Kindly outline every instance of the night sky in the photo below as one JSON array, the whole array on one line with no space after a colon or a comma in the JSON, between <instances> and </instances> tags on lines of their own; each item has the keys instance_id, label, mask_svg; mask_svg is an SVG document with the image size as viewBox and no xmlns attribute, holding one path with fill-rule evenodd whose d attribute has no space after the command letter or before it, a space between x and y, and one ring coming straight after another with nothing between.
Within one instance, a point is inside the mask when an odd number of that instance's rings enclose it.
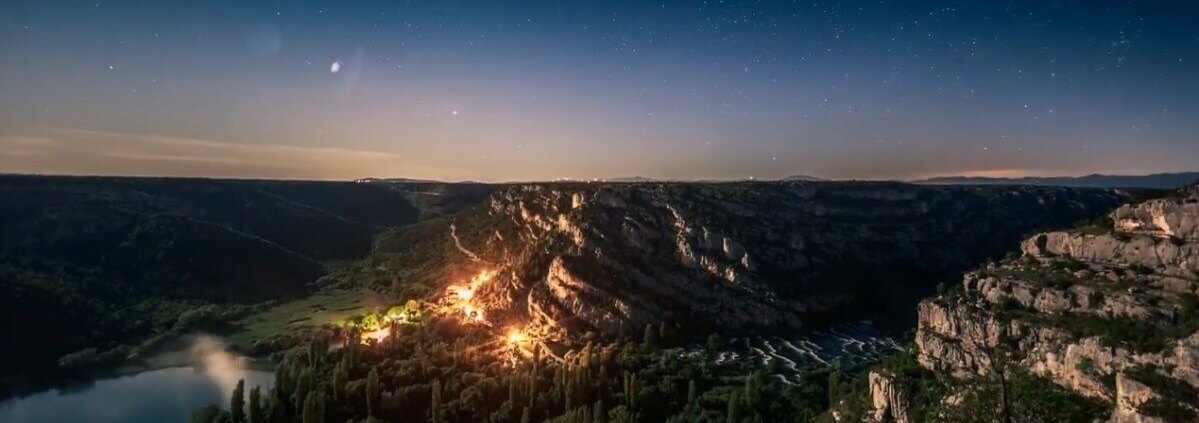
<instances>
[{"instance_id":1,"label":"night sky","mask_svg":"<svg viewBox=\"0 0 1199 423\"><path fill-rule=\"evenodd\" d=\"M0 172L339 179L373 176L487 181L640 176L663 178L770 178L802 173L829 178L916 178L952 174L1004 176L1199 170L1199 1L1101 1L651 2L639 1L141 1L6 0L0 3Z\"/></svg>"}]
</instances>

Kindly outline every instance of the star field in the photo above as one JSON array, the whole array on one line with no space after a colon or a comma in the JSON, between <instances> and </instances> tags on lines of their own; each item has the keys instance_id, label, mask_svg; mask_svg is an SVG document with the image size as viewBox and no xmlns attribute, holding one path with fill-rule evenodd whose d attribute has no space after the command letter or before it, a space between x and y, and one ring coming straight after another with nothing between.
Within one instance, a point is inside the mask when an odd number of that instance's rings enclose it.
<instances>
[{"instance_id":1,"label":"star field","mask_svg":"<svg viewBox=\"0 0 1199 423\"><path fill-rule=\"evenodd\" d=\"M46 1L19 0L0 4L0 150L0 171L342 179L368 176L487 180L514 180L640 176L668 178L757 178L804 174L835 178L915 178L946 174L1029 175L1174 171L1199 169L1199 27L1195 2L755 1L644 2L526 1L502 2L296 1L262 2ZM287 151L285 162L271 151Z\"/></svg>"}]
</instances>

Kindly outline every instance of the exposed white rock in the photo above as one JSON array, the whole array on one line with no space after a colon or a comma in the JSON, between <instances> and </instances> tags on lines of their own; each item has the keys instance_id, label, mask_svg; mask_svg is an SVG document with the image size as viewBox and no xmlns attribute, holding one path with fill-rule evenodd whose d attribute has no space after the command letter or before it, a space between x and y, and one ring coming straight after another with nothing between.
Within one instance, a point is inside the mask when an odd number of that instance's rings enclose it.
<instances>
[{"instance_id":1,"label":"exposed white rock","mask_svg":"<svg viewBox=\"0 0 1199 423\"><path fill-rule=\"evenodd\" d=\"M1159 384L1189 386L1199 398L1199 332L1177 339L1169 339L1161 351L1131 351L1123 347L1112 348L1103 338L1105 325L1091 320L1089 331L1099 330L1099 336L1080 337L1070 326L1070 319L1127 319L1167 326L1178 317L1184 294L1194 293L1199 262L1199 245L1192 242L1197 210L1191 200L1174 198L1121 207L1111 215L1118 233L1090 234L1071 232L1050 232L1037 235L1022 243L1024 253L1039 260L1023 260L989 266L982 271L968 273L963 279L964 295L923 301L918 308L917 360L923 367L961 377L984 373L1001 337L1006 345L1015 345L1015 364L1076 393L1112 404L1111 423L1158 423L1164 420L1141 409L1148 401L1159 399L1169 402L1156 388L1129 376L1129 372L1155 372ZM1066 271L1064 257L1088 263L1082 270ZM1046 278L1044 272L1057 272L1057 278ZM1166 336L1156 332L1145 336Z\"/></svg>"},{"instance_id":2,"label":"exposed white rock","mask_svg":"<svg viewBox=\"0 0 1199 423\"><path fill-rule=\"evenodd\" d=\"M1121 232L1137 234L1145 234L1160 238L1175 238L1190 241L1199 241L1199 202L1191 202L1163 199L1157 199L1134 205L1125 205L1112 212L1111 218L1116 229Z\"/></svg>"},{"instance_id":3,"label":"exposed white rock","mask_svg":"<svg viewBox=\"0 0 1199 423\"><path fill-rule=\"evenodd\" d=\"M870 417L872 422L911 423L909 398L907 392L891 377L876 371L871 371L868 376L869 388L873 406Z\"/></svg>"},{"instance_id":4,"label":"exposed white rock","mask_svg":"<svg viewBox=\"0 0 1199 423\"><path fill-rule=\"evenodd\" d=\"M1152 269L1168 275L1193 277L1199 274L1199 243L1188 242L1180 245L1174 242L1143 235L1131 235L1125 240L1113 234L1094 235L1064 232L1049 232L1031 238L1022 244L1023 251L1027 254L1040 258L1062 256L1089 262L1125 267L1140 267Z\"/></svg>"},{"instance_id":5,"label":"exposed white rock","mask_svg":"<svg viewBox=\"0 0 1199 423\"><path fill-rule=\"evenodd\" d=\"M1141 414L1140 409L1144 404L1161 396L1142 383L1128 377L1123 372L1116 375L1116 389L1117 393L1115 407L1111 420L1112 423L1165 423L1164 419L1157 417L1145 416Z\"/></svg>"}]
</instances>

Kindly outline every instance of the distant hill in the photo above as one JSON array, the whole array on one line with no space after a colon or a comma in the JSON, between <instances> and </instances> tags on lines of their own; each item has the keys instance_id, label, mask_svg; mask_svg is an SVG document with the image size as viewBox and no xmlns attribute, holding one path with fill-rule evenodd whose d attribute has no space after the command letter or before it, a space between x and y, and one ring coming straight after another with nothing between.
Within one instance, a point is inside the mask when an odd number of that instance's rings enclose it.
<instances>
[{"instance_id":1,"label":"distant hill","mask_svg":"<svg viewBox=\"0 0 1199 423\"><path fill-rule=\"evenodd\" d=\"M779 179L782 181L805 181L812 182L827 181L827 179L822 178L809 175L801 174L795 174Z\"/></svg>"},{"instance_id":2,"label":"distant hill","mask_svg":"<svg viewBox=\"0 0 1199 423\"><path fill-rule=\"evenodd\" d=\"M431 179L405 178L401 177L391 178L368 177L354 180L357 183L380 183L403 184L436 184L440 185L445 184L455 184L459 183L468 184L476 184L479 182L471 181L447 181Z\"/></svg>"},{"instance_id":3,"label":"distant hill","mask_svg":"<svg viewBox=\"0 0 1199 423\"><path fill-rule=\"evenodd\" d=\"M968 177L942 177L911 181L918 184L947 185L1025 185L1075 187L1100 188L1135 188L1158 189L1176 189L1199 181L1199 172L1185 172L1183 173L1164 173L1144 175L1109 175L1095 174L1077 177L1032 177L1010 178Z\"/></svg>"},{"instance_id":4,"label":"distant hill","mask_svg":"<svg viewBox=\"0 0 1199 423\"><path fill-rule=\"evenodd\" d=\"M605 179L606 182L622 182L626 183L641 182L654 182L659 180L654 178L639 176L630 176L626 177L617 177L613 178Z\"/></svg>"}]
</instances>

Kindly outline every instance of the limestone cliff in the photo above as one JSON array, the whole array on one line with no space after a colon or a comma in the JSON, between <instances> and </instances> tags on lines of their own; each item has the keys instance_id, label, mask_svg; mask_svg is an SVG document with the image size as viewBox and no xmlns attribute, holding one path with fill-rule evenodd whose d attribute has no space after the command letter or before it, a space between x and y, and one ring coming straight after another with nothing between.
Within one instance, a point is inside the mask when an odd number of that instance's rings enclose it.
<instances>
[{"instance_id":1,"label":"limestone cliff","mask_svg":"<svg viewBox=\"0 0 1199 423\"><path fill-rule=\"evenodd\" d=\"M539 184L507 186L493 194L484 213L458 220L456 237L477 254L481 264L496 271L496 280L481 288L476 298L490 318L535 321L552 331L569 328L605 332L638 331L648 323L667 322L696 332L793 329L813 319L856 318L906 303L905 309L932 290L937 281L1016 246L1023 234L1089 219L1129 198L1119 191L1020 187L926 187L895 183L779 183L733 183Z\"/></svg>"},{"instance_id":2,"label":"limestone cliff","mask_svg":"<svg viewBox=\"0 0 1199 423\"><path fill-rule=\"evenodd\" d=\"M929 370L967 378L993 371L992 360L1007 360L1021 369L1048 379L1067 390L1110 404L1112 423L1196 421L1199 417L1199 294L1199 188L1193 187L1165 197L1122 206L1109 214L1107 220L1086 228L1037 234L1022 243L1023 257L989 265L966 274L960 287L920 303L916 341L919 364ZM876 402L897 395L890 392L875 394Z\"/></svg>"}]
</instances>

